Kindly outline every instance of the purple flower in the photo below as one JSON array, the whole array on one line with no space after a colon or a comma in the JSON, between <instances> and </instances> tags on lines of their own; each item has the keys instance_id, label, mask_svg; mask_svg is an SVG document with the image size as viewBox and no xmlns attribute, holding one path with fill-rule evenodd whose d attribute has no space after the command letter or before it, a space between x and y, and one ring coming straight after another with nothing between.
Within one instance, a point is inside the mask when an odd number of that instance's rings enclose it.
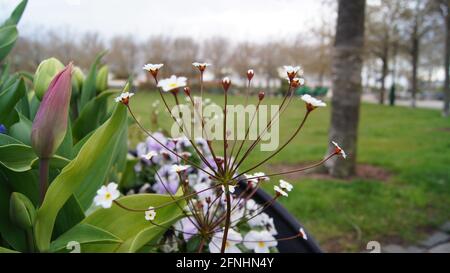
<instances>
[{"instance_id":1,"label":"purple flower","mask_svg":"<svg viewBox=\"0 0 450 273\"><path fill-rule=\"evenodd\" d=\"M44 96L38 110L32 126L31 140L33 149L40 158L50 158L55 152L65 137L68 121L68 114L72 88L72 62L54 77L49 86L47 91Z\"/></svg>"},{"instance_id":2,"label":"purple flower","mask_svg":"<svg viewBox=\"0 0 450 273\"><path fill-rule=\"evenodd\" d=\"M178 188L179 184L179 178L177 173L173 171L171 165L164 165L156 172L155 177L156 182L153 186L153 189L156 193L161 194L166 194L170 192L171 194L175 194Z\"/></svg>"},{"instance_id":3,"label":"purple flower","mask_svg":"<svg viewBox=\"0 0 450 273\"><path fill-rule=\"evenodd\" d=\"M6 127L2 124L0 124L0 134L6 134L7 132L7 131Z\"/></svg>"},{"instance_id":4,"label":"purple flower","mask_svg":"<svg viewBox=\"0 0 450 273\"><path fill-rule=\"evenodd\" d=\"M146 141L147 149L147 151L151 151L160 152L164 147L155 140L157 140L164 145L167 146L167 140L165 136L161 133L160 132L156 132L151 135L155 138L153 139L152 137L148 137Z\"/></svg>"},{"instance_id":5,"label":"purple flower","mask_svg":"<svg viewBox=\"0 0 450 273\"><path fill-rule=\"evenodd\" d=\"M195 219L192 217L188 217L190 218L184 217L186 218L183 218L175 224L175 229L179 230L182 233L184 240L188 241L190 238L198 233L198 228L193 224L196 223Z\"/></svg>"}]
</instances>

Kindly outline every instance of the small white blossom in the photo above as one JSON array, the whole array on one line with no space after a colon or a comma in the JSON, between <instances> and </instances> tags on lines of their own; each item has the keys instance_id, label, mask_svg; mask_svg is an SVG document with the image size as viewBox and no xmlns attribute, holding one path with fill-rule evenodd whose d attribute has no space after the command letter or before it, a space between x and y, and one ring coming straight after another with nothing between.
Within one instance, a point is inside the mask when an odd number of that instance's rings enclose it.
<instances>
[{"instance_id":1,"label":"small white blossom","mask_svg":"<svg viewBox=\"0 0 450 273\"><path fill-rule=\"evenodd\" d=\"M116 183L112 182L105 186L103 186L97 191L97 195L94 198L94 202L96 206L101 206L104 208L109 208L112 206L112 202L120 196L120 192L117 189L118 185Z\"/></svg>"},{"instance_id":2,"label":"small white blossom","mask_svg":"<svg viewBox=\"0 0 450 273\"><path fill-rule=\"evenodd\" d=\"M284 180L279 180L279 182L280 188L281 188L289 192L293 189L293 185L288 182Z\"/></svg>"},{"instance_id":3,"label":"small white blossom","mask_svg":"<svg viewBox=\"0 0 450 273\"><path fill-rule=\"evenodd\" d=\"M193 62L192 65L197 68L201 71L204 71L206 68L207 67L211 65L211 64L204 62L205 63L197 62Z\"/></svg>"},{"instance_id":4,"label":"small white blossom","mask_svg":"<svg viewBox=\"0 0 450 273\"><path fill-rule=\"evenodd\" d=\"M275 192L277 192L277 193L286 197L288 196L288 193L281 189L279 186L275 185L274 188Z\"/></svg>"},{"instance_id":5,"label":"small white blossom","mask_svg":"<svg viewBox=\"0 0 450 273\"><path fill-rule=\"evenodd\" d=\"M129 98L133 96L135 94L133 93L128 92L124 92L119 95L119 96L115 98L115 102L121 102L125 104L128 104Z\"/></svg>"},{"instance_id":6,"label":"small white blossom","mask_svg":"<svg viewBox=\"0 0 450 273\"><path fill-rule=\"evenodd\" d=\"M269 253L270 251L270 247L274 247L277 246L277 242L275 238L267 231L256 231L252 230L245 235L244 242L245 247L249 249L254 250L255 253Z\"/></svg>"},{"instance_id":7,"label":"small white blossom","mask_svg":"<svg viewBox=\"0 0 450 273\"><path fill-rule=\"evenodd\" d=\"M180 173L185 171L191 166L189 165L172 165L171 168L172 171L178 173Z\"/></svg>"},{"instance_id":8,"label":"small white blossom","mask_svg":"<svg viewBox=\"0 0 450 273\"><path fill-rule=\"evenodd\" d=\"M235 186L229 185L228 184L228 189L230 193L234 193L235 191ZM221 187L223 192L225 192L225 187L222 185Z\"/></svg>"},{"instance_id":9,"label":"small white blossom","mask_svg":"<svg viewBox=\"0 0 450 273\"><path fill-rule=\"evenodd\" d=\"M153 157L158 155L157 152L153 151L149 151L147 154L143 155L142 154L142 158L146 159L147 160L151 160Z\"/></svg>"},{"instance_id":10,"label":"small white blossom","mask_svg":"<svg viewBox=\"0 0 450 273\"><path fill-rule=\"evenodd\" d=\"M269 181L270 179L269 177L264 174L266 173L261 172L257 172L253 174L253 177L256 178L261 181Z\"/></svg>"},{"instance_id":11,"label":"small white blossom","mask_svg":"<svg viewBox=\"0 0 450 273\"><path fill-rule=\"evenodd\" d=\"M160 87L166 92L186 86L187 78L185 77L178 77L174 75L173 75L169 78L163 79L158 83L158 87Z\"/></svg>"},{"instance_id":12,"label":"small white blossom","mask_svg":"<svg viewBox=\"0 0 450 273\"><path fill-rule=\"evenodd\" d=\"M314 108L321 107L325 107L326 105L326 103L309 95L310 94L304 94L306 95L302 95L301 99L306 102L306 103Z\"/></svg>"},{"instance_id":13,"label":"small white blossom","mask_svg":"<svg viewBox=\"0 0 450 273\"><path fill-rule=\"evenodd\" d=\"M147 64L143 66L143 70L149 71L149 72L153 71L157 71L165 65L163 64Z\"/></svg>"},{"instance_id":14,"label":"small white blossom","mask_svg":"<svg viewBox=\"0 0 450 273\"><path fill-rule=\"evenodd\" d=\"M228 233L227 240L225 244L225 253L241 253L241 250L235 245L237 244L241 242L242 242L242 235L234 230L229 228ZM209 245L209 249L211 253L220 253L221 249L223 234L224 236L223 232L219 232L214 234Z\"/></svg>"},{"instance_id":15,"label":"small white blossom","mask_svg":"<svg viewBox=\"0 0 450 273\"><path fill-rule=\"evenodd\" d=\"M292 79L297 75L301 76L303 73L303 72L300 67L301 66L295 66L285 65L286 66L282 66L289 77L291 79Z\"/></svg>"},{"instance_id":16,"label":"small white blossom","mask_svg":"<svg viewBox=\"0 0 450 273\"><path fill-rule=\"evenodd\" d=\"M336 153L338 153L345 159L347 156L345 152L336 142L332 141L333 146L334 145L336 149Z\"/></svg>"},{"instance_id":17,"label":"small white blossom","mask_svg":"<svg viewBox=\"0 0 450 273\"><path fill-rule=\"evenodd\" d=\"M154 208L155 207L150 206L145 212L145 219L148 221L152 221L154 220L156 216L156 212Z\"/></svg>"}]
</instances>

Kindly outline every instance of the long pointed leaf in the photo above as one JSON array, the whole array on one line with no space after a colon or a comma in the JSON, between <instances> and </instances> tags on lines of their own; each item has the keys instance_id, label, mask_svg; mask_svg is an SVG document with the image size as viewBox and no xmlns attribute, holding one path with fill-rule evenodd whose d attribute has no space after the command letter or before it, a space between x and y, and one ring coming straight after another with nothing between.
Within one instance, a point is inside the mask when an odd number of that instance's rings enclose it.
<instances>
[{"instance_id":1,"label":"long pointed leaf","mask_svg":"<svg viewBox=\"0 0 450 273\"><path fill-rule=\"evenodd\" d=\"M48 251L56 217L59 211L71 195L73 194L81 187L81 193L77 194L77 197L84 208L87 203L92 203L93 196L101 184L104 183L108 173L114 157L116 147L123 128L126 126L127 114L127 110L125 106L118 103L112 116L100 127L93 134L83 146L78 154L62 171L60 175L56 177L48 189L43 203L37 213L35 232L36 246L42 251Z\"/></svg>"}]
</instances>

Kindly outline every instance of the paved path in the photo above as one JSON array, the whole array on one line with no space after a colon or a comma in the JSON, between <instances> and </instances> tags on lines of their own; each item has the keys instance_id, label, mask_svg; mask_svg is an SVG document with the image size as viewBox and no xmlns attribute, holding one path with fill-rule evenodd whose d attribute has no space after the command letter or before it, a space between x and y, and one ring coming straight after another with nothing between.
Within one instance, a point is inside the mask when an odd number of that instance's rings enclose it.
<instances>
[{"instance_id":1,"label":"paved path","mask_svg":"<svg viewBox=\"0 0 450 273\"><path fill-rule=\"evenodd\" d=\"M416 245L404 246L393 244L382 246L381 251L384 253L450 253L450 221L448 221L440 226L440 228L429 235L428 237L421 241Z\"/></svg>"},{"instance_id":2,"label":"paved path","mask_svg":"<svg viewBox=\"0 0 450 273\"><path fill-rule=\"evenodd\" d=\"M443 101L435 100L417 100L416 105L418 108L422 108L435 109L439 110L443 108ZM363 102L374 103L378 104L378 99L375 95L371 94L363 94L362 99ZM396 99L395 104L397 106L405 106L410 107L411 105L411 100Z\"/></svg>"}]
</instances>

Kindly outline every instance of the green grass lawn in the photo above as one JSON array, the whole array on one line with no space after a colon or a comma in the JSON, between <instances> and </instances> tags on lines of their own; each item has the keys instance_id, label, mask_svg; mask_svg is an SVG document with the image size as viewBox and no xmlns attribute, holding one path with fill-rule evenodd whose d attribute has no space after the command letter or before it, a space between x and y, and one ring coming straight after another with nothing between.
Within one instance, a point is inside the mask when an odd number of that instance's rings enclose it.
<instances>
[{"instance_id":1,"label":"green grass lawn","mask_svg":"<svg viewBox=\"0 0 450 273\"><path fill-rule=\"evenodd\" d=\"M450 121L441 117L440 111L362 104L358 146L358 163L369 164L383 168L392 174L388 181L357 179L347 180L303 178L292 182L295 186L289 197L281 201L306 227L324 249L330 251L358 251L364 249L368 241L377 240L384 244L393 242L400 243L412 243L423 238L426 231L450 219ZM270 161L269 164L295 164L319 160L324 156L328 143L327 135L330 115L329 108L315 110L301 133L288 147ZM304 104L296 98L282 117L280 127L281 143L288 138L304 114ZM150 127L150 115L152 102L160 97L154 92L141 92L132 99L131 106L145 125ZM268 154L257 151L248 158L244 167L260 161ZM137 130L136 126L130 126L130 140L133 145L145 136ZM229 104L242 102L242 96L232 96ZM277 98L266 98L266 103L281 103ZM168 124L169 119L161 117L158 124ZM222 96L211 96L219 104ZM269 172L268 166L258 169ZM266 185L267 189L271 192L271 185Z\"/></svg>"}]
</instances>

